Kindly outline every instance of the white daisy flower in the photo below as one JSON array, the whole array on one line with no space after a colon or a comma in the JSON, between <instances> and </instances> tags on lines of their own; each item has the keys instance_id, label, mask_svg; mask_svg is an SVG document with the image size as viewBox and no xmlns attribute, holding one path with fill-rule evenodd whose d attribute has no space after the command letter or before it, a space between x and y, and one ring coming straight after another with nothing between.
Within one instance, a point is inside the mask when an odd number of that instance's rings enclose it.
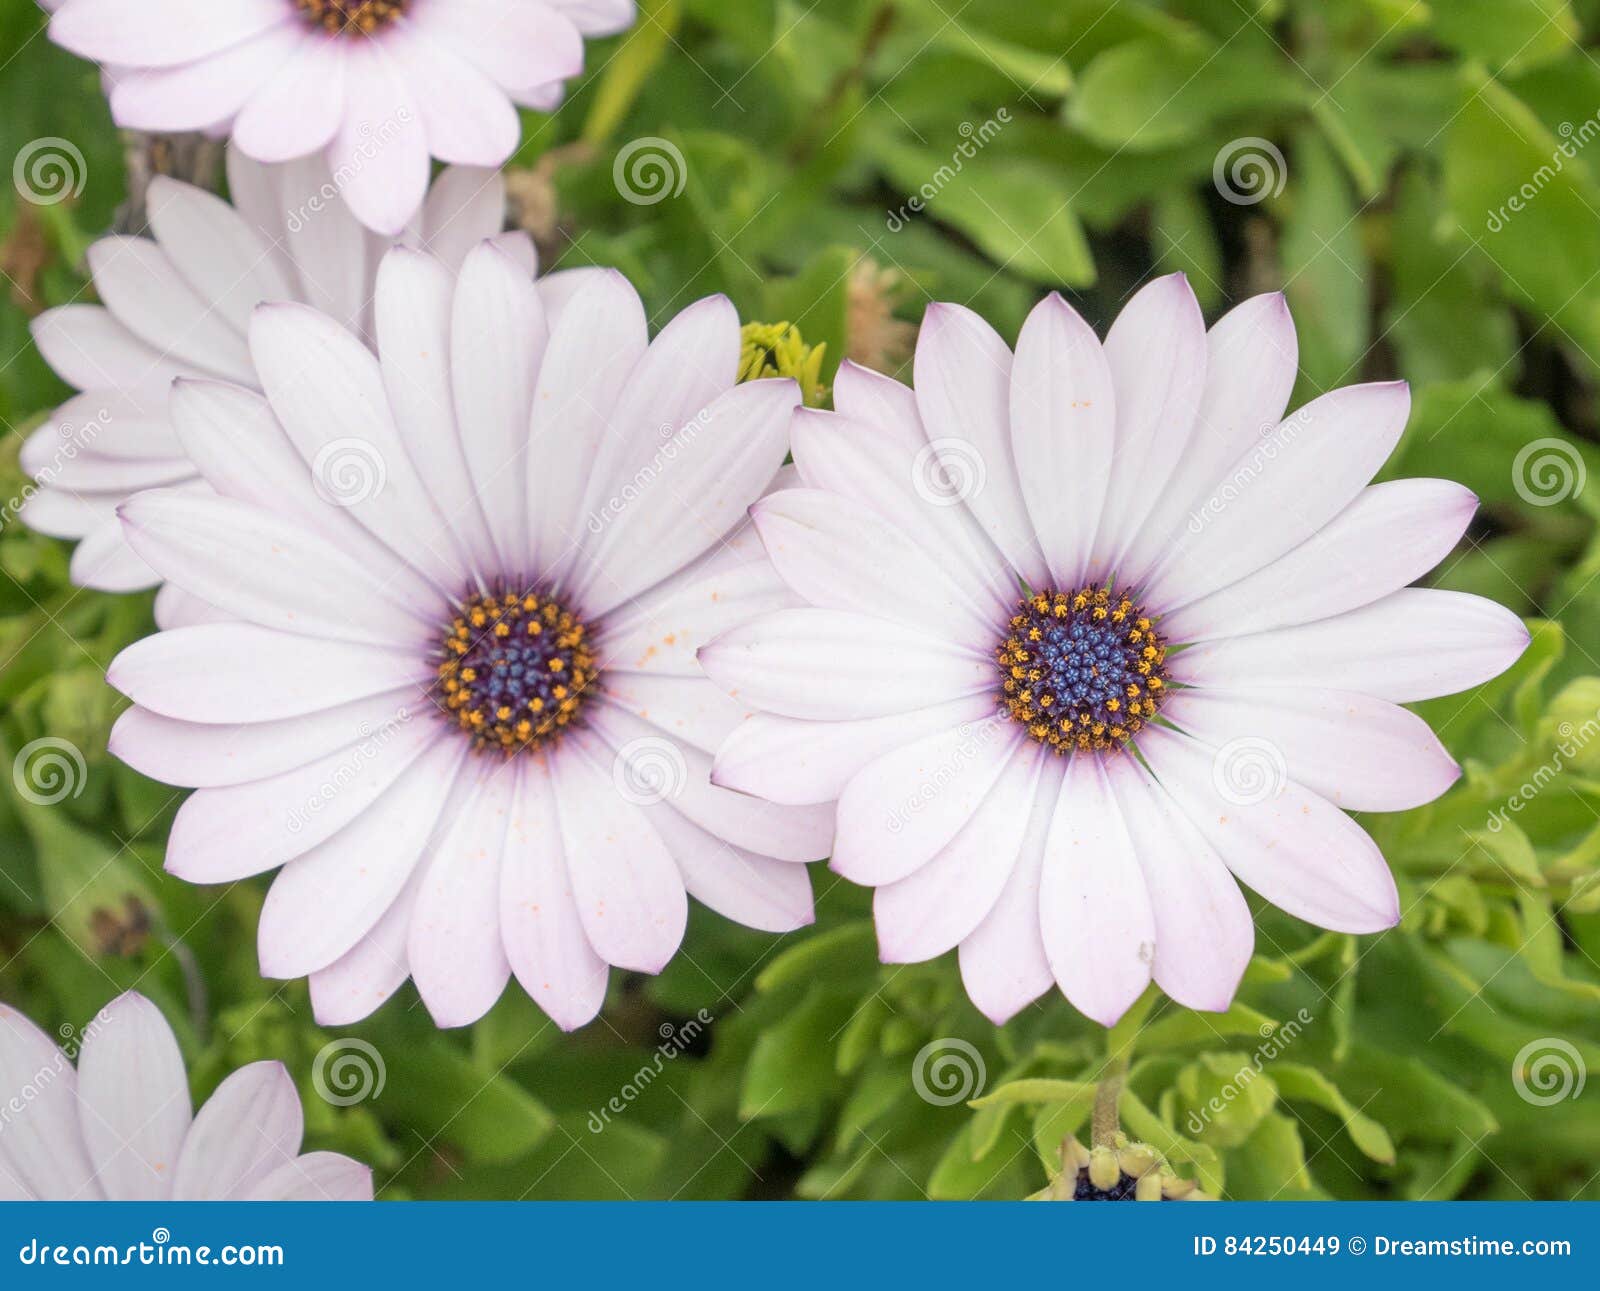
<instances>
[{"instance_id":1,"label":"white daisy flower","mask_svg":"<svg viewBox=\"0 0 1600 1291\"><path fill-rule=\"evenodd\" d=\"M780 574L807 603L736 626L699 654L708 674L762 713L736 730L717 756L713 782L782 804L838 803L833 869L872 887L882 958L917 962L956 948L971 999L1001 1022L1055 983L1080 1011L1110 1025L1153 980L1176 1001L1202 1010L1227 1008L1252 951L1254 932L1239 881L1290 913L1327 929L1373 933L1399 919L1396 885L1375 844L1343 811L1398 811L1436 798L1460 772L1424 722L1399 705L1472 687L1507 668L1529 640L1521 621L1489 600L1408 586L1452 551L1477 504L1469 491L1439 479L1367 484L1393 451L1409 413L1403 382L1338 388L1283 418L1298 368L1295 332L1281 295L1252 298L1207 331L1186 280L1173 275L1138 292L1102 342L1058 295L1030 314L1014 352L973 312L948 304L929 307L915 354L914 390L848 364L837 379L835 413L799 411L791 437L802 488L775 493L754 508L755 525Z\"/></svg>"},{"instance_id":2,"label":"white daisy flower","mask_svg":"<svg viewBox=\"0 0 1600 1291\"><path fill-rule=\"evenodd\" d=\"M376 280L376 355L336 321L302 305L262 305L249 326L249 353L265 394L211 381L180 381L172 399L177 436L215 495L156 489L121 507L129 543L158 573L230 619L162 632L123 651L108 676L136 704L115 726L111 750L148 775L197 790L180 809L168 839L167 869L195 882L222 883L281 866L261 914L259 964L267 977L308 977L319 1021L364 1017L410 975L440 1025L470 1023L492 1006L511 974L563 1028L584 1024L602 1005L609 966L657 973L679 948L690 896L748 926L785 931L812 918L807 862L827 854L831 809L767 805L709 784L710 752L747 713L700 674L693 652L719 630L760 610L795 603L765 560L744 515L780 469L798 389L789 379L735 384L741 344L734 307L719 296L689 306L648 343L644 307L622 276L604 271L553 312L519 264L492 243L470 252L457 280L436 260L402 248L386 255Z\"/></svg>"}]
</instances>

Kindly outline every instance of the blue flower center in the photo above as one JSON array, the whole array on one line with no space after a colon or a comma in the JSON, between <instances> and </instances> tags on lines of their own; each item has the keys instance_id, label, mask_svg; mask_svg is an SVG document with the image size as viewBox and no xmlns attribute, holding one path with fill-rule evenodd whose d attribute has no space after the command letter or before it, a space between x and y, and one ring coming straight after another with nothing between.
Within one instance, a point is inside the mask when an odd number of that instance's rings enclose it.
<instances>
[{"instance_id":1,"label":"blue flower center","mask_svg":"<svg viewBox=\"0 0 1600 1291\"><path fill-rule=\"evenodd\" d=\"M583 622L550 596L530 591L477 595L465 599L443 633L433 694L438 705L472 740L475 748L512 754L551 741L578 716L586 693L595 687L598 674L594 651Z\"/></svg>"},{"instance_id":2,"label":"blue flower center","mask_svg":"<svg viewBox=\"0 0 1600 1291\"><path fill-rule=\"evenodd\" d=\"M1103 751L1121 747L1155 714L1166 692L1166 645L1141 607L1126 596L1114 595L1109 585L1090 584L1071 592L1043 591L1021 600L996 653L1002 680L1003 701L1011 716L1026 727L1031 737L1063 753L1073 749Z\"/></svg>"}]
</instances>

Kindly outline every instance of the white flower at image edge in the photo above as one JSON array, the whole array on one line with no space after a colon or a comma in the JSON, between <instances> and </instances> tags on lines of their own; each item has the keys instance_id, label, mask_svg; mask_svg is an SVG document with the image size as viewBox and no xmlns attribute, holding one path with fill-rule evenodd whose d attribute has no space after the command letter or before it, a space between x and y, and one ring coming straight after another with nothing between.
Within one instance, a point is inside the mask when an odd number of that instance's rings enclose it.
<instances>
[{"instance_id":1,"label":"white flower at image edge","mask_svg":"<svg viewBox=\"0 0 1600 1291\"><path fill-rule=\"evenodd\" d=\"M471 251L456 279L436 260L401 247L383 259L375 297L376 356L335 321L301 305L260 306L248 330L252 360L265 394L211 381L179 381L172 398L177 436L214 494L149 490L122 507L128 542L156 571L228 619L162 631L118 655L108 679L136 704L114 726L111 751L154 779L194 788L168 837L166 868L196 883L223 883L282 866L263 905L259 967L267 977L308 977L317 1019L327 1025L367 1016L409 976L441 1026L478 1019L514 977L561 1027L581 1026L603 1003L609 966L658 973L682 941L690 894L724 916L765 931L793 930L813 917L807 862L826 856L833 829L829 806L778 806L710 785L711 752L749 712L702 676L694 651L733 623L798 601L775 576L745 515L780 471L798 387L789 379L738 383L739 318L722 296L690 305L649 342L642 303L622 276L604 270L552 312L524 269L491 242ZM371 445L384 465L386 487L338 507L321 497L310 466L330 442L348 436Z\"/></svg>"},{"instance_id":2,"label":"white flower at image edge","mask_svg":"<svg viewBox=\"0 0 1600 1291\"><path fill-rule=\"evenodd\" d=\"M304 1113L297 1088L281 1062L252 1062L227 1076L198 1111L193 1111L184 1062L171 1028L154 1004L131 991L116 998L78 1032L77 1070L53 1040L20 1013L0 1003L0 1105L8 1109L0 1141L0 1200L372 1200L371 1170L346 1156L329 1152L300 1153Z\"/></svg>"},{"instance_id":3,"label":"white flower at image edge","mask_svg":"<svg viewBox=\"0 0 1600 1291\"><path fill-rule=\"evenodd\" d=\"M584 70L583 38L619 33L635 21L633 0L228 0L220 4L190 0L46 0L51 40L103 67L114 120L123 128L162 132L202 130L229 137L248 155L266 164L323 156L357 219L380 234L397 235L418 209L427 186L430 156L446 163L493 168L509 159L520 139L517 105L549 110L561 101L564 82Z\"/></svg>"},{"instance_id":4,"label":"white flower at image edge","mask_svg":"<svg viewBox=\"0 0 1600 1291\"><path fill-rule=\"evenodd\" d=\"M930 306L916 346L913 390L847 363L837 377L834 412L799 411L791 444L802 487L773 493L754 508L754 523L781 576L806 603L735 627L699 653L707 674L761 713L737 729L717 755L713 782L786 805L838 802L833 869L873 888L880 952L889 963L926 960L955 948L970 998L997 1023L1055 984L1089 1018L1112 1024L1151 982L1190 1008L1226 1009L1253 950L1254 928L1239 882L1291 914L1327 929L1369 934L1399 920L1397 887L1376 845L1343 811L1400 811L1434 799L1460 771L1422 719L1399 705L1471 688L1510 666L1530 638L1515 615L1475 595L1407 587L1453 550L1477 505L1468 490L1439 479L1368 483L1394 450L1409 412L1403 383L1337 388L1283 419L1298 368L1296 335L1282 296L1254 297L1207 330L1186 280L1157 279L1130 299L1104 341L1057 295L1030 313L1013 353L986 322L958 305ZM961 506L929 486L930 472L958 482Z\"/></svg>"},{"instance_id":5,"label":"white flower at image edge","mask_svg":"<svg viewBox=\"0 0 1600 1291\"><path fill-rule=\"evenodd\" d=\"M198 188L161 176L152 181L147 198L152 238L108 236L89 247L88 262L100 304L71 304L45 311L31 324L37 346L54 371L81 392L54 411L23 445L21 462L38 486L20 512L29 526L52 536L79 540L70 573L77 585L119 593L153 586L159 576L124 543L115 508L135 492L155 486L209 491L180 444L167 407L172 380L178 377L212 377L257 387L246 338L250 314L263 301L299 300L329 314L371 342L373 292L379 261L392 242L363 229L331 188L327 167L315 158L269 168L234 150L227 157L232 205ZM505 186L501 173L457 166L442 172L402 240L457 270L470 249L490 237L535 273L538 255L526 233L500 233L505 217ZM157 621L166 627L213 617L209 608L169 586L157 597ZM598 270L578 268L542 277L539 290L553 309Z\"/></svg>"}]
</instances>

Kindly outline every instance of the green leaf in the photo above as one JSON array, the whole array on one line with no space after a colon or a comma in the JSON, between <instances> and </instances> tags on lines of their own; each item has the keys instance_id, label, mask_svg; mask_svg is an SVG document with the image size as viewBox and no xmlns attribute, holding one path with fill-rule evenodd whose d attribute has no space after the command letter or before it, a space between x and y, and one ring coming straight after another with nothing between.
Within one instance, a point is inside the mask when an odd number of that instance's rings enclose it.
<instances>
[{"instance_id":1,"label":"green leaf","mask_svg":"<svg viewBox=\"0 0 1600 1291\"><path fill-rule=\"evenodd\" d=\"M1387 1132L1379 1123L1356 1108L1329 1078L1315 1068L1303 1064L1278 1062L1273 1065L1272 1074L1281 1099L1311 1103L1339 1117L1351 1139L1367 1158L1391 1164L1395 1158L1394 1146Z\"/></svg>"}]
</instances>

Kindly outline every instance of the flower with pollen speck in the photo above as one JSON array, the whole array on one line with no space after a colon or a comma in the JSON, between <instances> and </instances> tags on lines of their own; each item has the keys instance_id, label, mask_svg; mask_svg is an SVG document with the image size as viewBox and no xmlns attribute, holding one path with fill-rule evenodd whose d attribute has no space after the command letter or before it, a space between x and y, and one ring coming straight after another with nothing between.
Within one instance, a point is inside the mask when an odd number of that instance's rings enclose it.
<instances>
[{"instance_id":1,"label":"flower with pollen speck","mask_svg":"<svg viewBox=\"0 0 1600 1291\"><path fill-rule=\"evenodd\" d=\"M1031 311L1013 351L982 318L956 305L930 305L916 346L913 389L847 362L835 381L834 412L798 411L790 440L802 486L762 498L751 514L772 561L806 607L775 610L726 632L699 653L707 674L758 712L735 730L716 755L714 782L782 805L837 803L833 869L874 890L880 956L889 963L922 961L955 949L970 998L999 1023L1055 984L1088 1017L1112 1025L1153 981L1182 1005L1227 1009L1252 951L1255 934L1240 882L1291 914L1337 932L1376 933L1399 919L1397 887L1377 846L1344 811L1400 811L1435 799L1460 770L1421 718L1399 705L1471 688L1509 667L1530 639L1517 616L1476 595L1407 587L1446 556L1465 532L1477 499L1441 479L1368 483L1394 450L1410 408L1402 382L1337 388L1285 417L1298 363L1295 332L1282 296L1248 299L1208 330L1181 274L1151 283L1130 299L1104 340L1057 294Z\"/></svg>"}]
</instances>

